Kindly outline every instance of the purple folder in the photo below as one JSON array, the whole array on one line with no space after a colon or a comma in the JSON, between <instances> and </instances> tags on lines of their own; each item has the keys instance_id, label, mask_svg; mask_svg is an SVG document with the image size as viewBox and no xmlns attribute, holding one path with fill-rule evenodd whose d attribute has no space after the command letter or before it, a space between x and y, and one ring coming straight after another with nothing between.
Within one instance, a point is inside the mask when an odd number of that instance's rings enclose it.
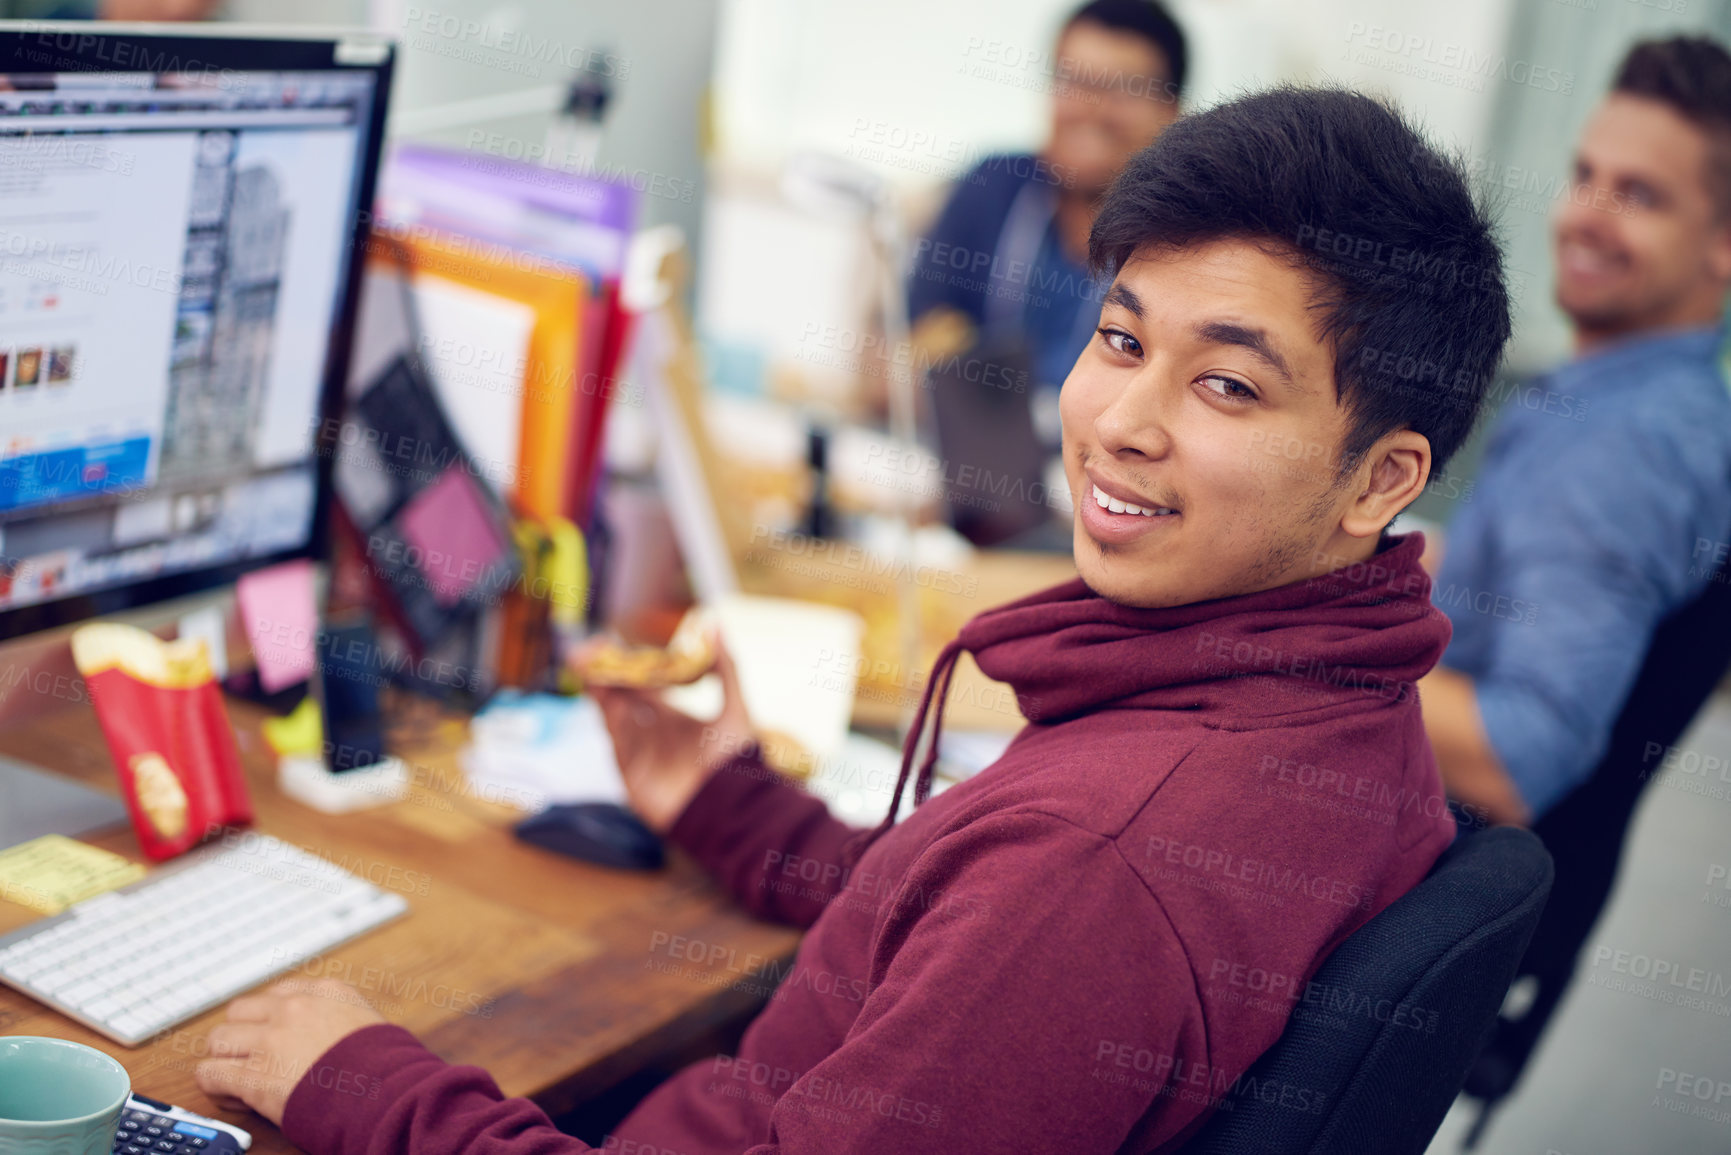
<instances>
[{"instance_id":1,"label":"purple folder","mask_svg":"<svg viewBox=\"0 0 1731 1155\"><path fill-rule=\"evenodd\" d=\"M379 217L390 226L424 225L441 231L498 242L578 267L602 280L619 277L626 247L635 223L639 196L631 184L470 151L415 144L397 145L387 161L378 196Z\"/></svg>"}]
</instances>

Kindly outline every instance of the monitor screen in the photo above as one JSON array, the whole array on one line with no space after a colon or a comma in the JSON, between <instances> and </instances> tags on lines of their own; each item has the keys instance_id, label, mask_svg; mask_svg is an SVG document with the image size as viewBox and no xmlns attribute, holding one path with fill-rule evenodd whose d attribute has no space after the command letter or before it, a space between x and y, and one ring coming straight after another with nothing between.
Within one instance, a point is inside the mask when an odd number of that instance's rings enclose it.
<instances>
[{"instance_id":1,"label":"monitor screen","mask_svg":"<svg viewBox=\"0 0 1731 1155\"><path fill-rule=\"evenodd\" d=\"M329 468L318 448L322 419L338 395L352 317L360 209L371 195L388 69L388 47L361 66L339 66L340 45L325 43L329 67L306 67L308 44L223 39L188 40L36 34L45 44L33 55L26 32L1 42L0 65L46 64L52 71L0 70L0 637L210 585L267 561L316 552Z\"/></svg>"}]
</instances>

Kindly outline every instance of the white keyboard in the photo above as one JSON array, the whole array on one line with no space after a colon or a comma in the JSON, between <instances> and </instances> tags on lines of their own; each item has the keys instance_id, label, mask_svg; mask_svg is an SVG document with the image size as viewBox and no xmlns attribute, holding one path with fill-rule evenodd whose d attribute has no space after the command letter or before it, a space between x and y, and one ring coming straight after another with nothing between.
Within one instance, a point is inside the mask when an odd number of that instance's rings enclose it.
<instances>
[{"instance_id":1,"label":"white keyboard","mask_svg":"<svg viewBox=\"0 0 1731 1155\"><path fill-rule=\"evenodd\" d=\"M249 832L225 834L221 843L192 853L132 885L93 898L0 939L0 981L124 1045L133 1047L323 952L402 915L408 908L403 896L380 889L318 857L270 837Z\"/></svg>"}]
</instances>

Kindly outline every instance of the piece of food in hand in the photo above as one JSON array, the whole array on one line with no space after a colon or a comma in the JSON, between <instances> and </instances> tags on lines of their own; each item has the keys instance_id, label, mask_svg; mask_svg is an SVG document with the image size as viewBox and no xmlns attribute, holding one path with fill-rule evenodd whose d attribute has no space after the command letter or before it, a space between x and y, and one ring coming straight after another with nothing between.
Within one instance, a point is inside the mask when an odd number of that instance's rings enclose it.
<instances>
[{"instance_id":1,"label":"piece of food in hand","mask_svg":"<svg viewBox=\"0 0 1731 1155\"><path fill-rule=\"evenodd\" d=\"M695 681L714 668L717 658L716 649L707 639L699 638L669 648L634 646L609 640L582 649L574 656L573 665L586 685L647 689L686 684Z\"/></svg>"}]
</instances>

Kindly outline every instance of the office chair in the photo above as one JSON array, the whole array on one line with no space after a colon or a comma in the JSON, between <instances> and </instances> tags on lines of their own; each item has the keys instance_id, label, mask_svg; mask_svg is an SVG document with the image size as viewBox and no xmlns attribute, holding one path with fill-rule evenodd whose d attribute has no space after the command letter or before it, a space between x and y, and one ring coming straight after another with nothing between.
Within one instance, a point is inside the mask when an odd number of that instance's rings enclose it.
<instances>
[{"instance_id":1,"label":"office chair","mask_svg":"<svg viewBox=\"0 0 1731 1155\"><path fill-rule=\"evenodd\" d=\"M1312 979L1312 990L1329 996L1299 1006L1319 1013L1294 1016L1276 1043L1238 1080L1220 1108L1182 1149L1185 1155L1332 1155L1347 1152L1381 1155L1422 1155L1437 1130L1492 1025L1521 955L1539 920L1554 876L1550 858L1537 838L1524 828L1500 827L1458 837L1422 882L1345 940L1323 963Z\"/></svg>"},{"instance_id":2,"label":"office chair","mask_svg":"<svg viewBox=\"0 0 1731 1155\"><path fill-rule=\"evenodd\" d=\"M1657 775L1666 749L1675 745L1731 664L1731 563L1720 563L1704 593L1660 624L1614 728L1605 753L1587 781L1545 814L1532 828L1555 860L1558 882L1516 975L1536 982L1535 996L1518 1020L1499 1017L1495 1032L1470 1073L1463 1090L1481 1103L1479 1115L1463 1142L1466 1150L1474 1149L1497 1106L1513 1091L1568 986L1584 944L1607 901L1635 809L1648 782Z\"/></svg>"}]
</instances>

